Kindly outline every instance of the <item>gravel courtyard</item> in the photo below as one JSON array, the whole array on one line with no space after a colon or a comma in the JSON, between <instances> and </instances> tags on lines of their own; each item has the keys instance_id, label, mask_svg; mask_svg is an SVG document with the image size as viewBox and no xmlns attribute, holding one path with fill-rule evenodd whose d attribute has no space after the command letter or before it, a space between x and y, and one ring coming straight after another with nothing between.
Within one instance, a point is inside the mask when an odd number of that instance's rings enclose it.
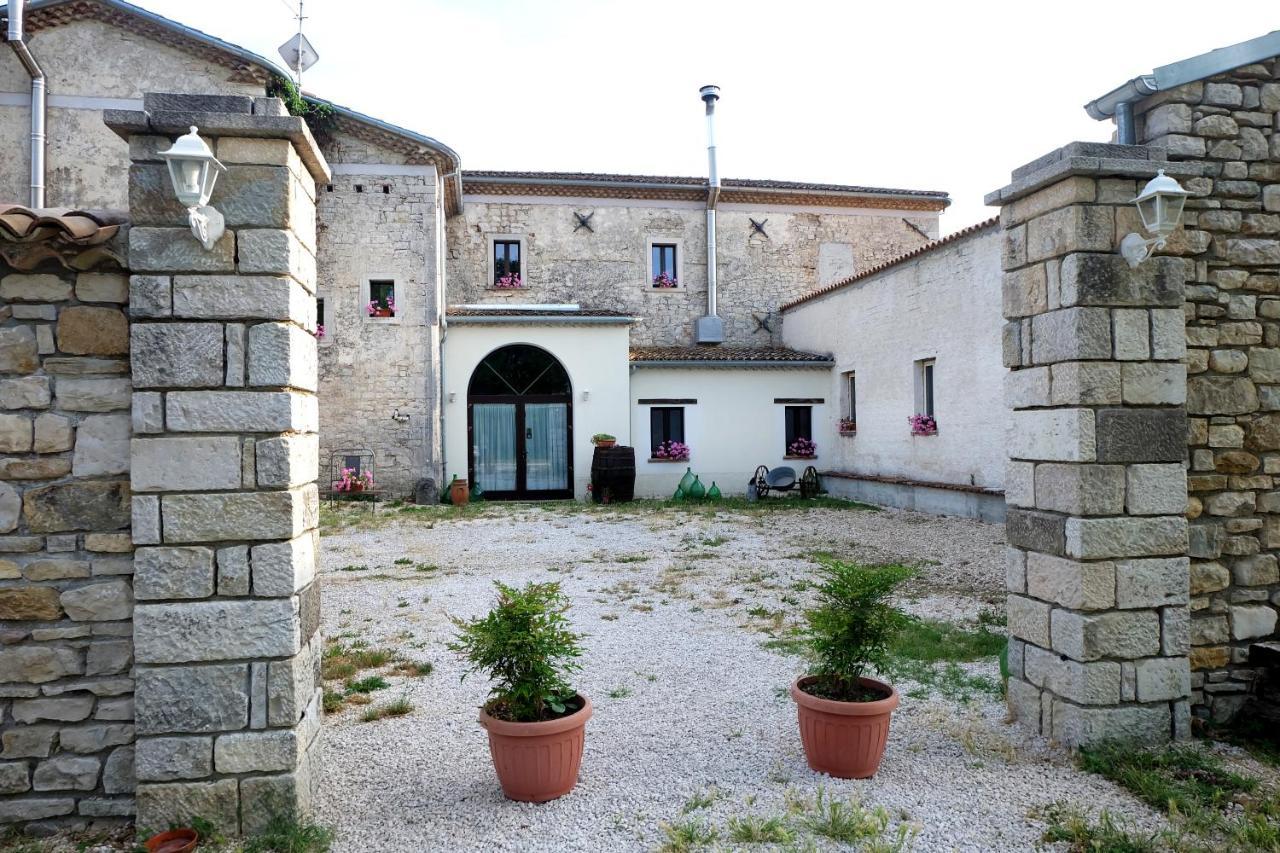
<instances>
[{"instance_id":1,"label":"gravel courtyard","mask_svg":"<svg viewBox=\"0 0 1280 853\"><path fill-rule=\"evenodd\" d=\"M624 510L508 505L458 512L443 508L414 511L347 509L327 519L323 540L324 630L331 642L396 651L406 660L434 664L430 674L388 675L389 687L369 693L372 704L336 710L326 720L325 781L317 818L337 832L335 851L655 850L691 826L717 829L719 849L738 849L726 831L732 817L786 817L800 827L818 795L887 810L889 840L904 826L918 850L1022 850L1036 848L1045 826L1039 810L1059 800L1093 812L1109 808L1141 827L1158 828L1162 819L1107 782L1074 769L1066 756L1007 724L999 691L975 690L964 699L929 685L896 682L903 695L881 771L872 781L841 781L812 773L805 765L787 686L804 664L780 642L806 602L815 552L866 561L911 563L921 567L902 603L916 617L973 625L983 611L1000 611L1004 572L1003 527L905 512L831 508L754 512L632 508ZM576 686L594 702L579 785L570 796L539 806L508 802L499 791L476 714L489 689L481 677L460 681L461 663L443 646L454 630L446 617L480 615L491 603L493 578L514 584L558 579L573 601L572 622L589 637ZM413 704L407 715L362 722L364 712L404 696ZM963 665L967 674L998 684L998 664L994 660ZM798 831L792 844L801 849L837 849L832 841Z\"/></svg>"}]
</instances>

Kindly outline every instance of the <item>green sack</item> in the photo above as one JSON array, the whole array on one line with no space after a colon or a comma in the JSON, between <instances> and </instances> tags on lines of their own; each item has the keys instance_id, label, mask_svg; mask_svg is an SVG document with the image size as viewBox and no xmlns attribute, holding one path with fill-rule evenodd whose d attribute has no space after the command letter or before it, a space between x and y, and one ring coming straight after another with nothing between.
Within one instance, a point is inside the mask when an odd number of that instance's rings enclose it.
<instances>
[{"instance_id":1,"label":"green sack","mask_svg":"<svg viewBox=\"0 0 1280 853\"><path fill-rule=\"evenodd\" d=\"M699 477L695 476L692 484L688 490L689 497L696 500L700 500L706 496L706 489L700 481Z\"/></svg>"},{"instance_id":2,"label":"green sack","mask_svg":"<svg viewBox=\"0 0 1280 853\"><path fill-rule=\"evenodd\" d=\"M706 497L713 501L722 499L722 494L714 480L711 487L707 492Z\"/></svg>"},{"instance_id":3,"label":"green sack","mask_svg":"<svg viewBox=\"0 0 1280 853\"><path fill-rule=\"evenodd\" d=\"M696 477L692 473L691 468L687 468L685 473L679 483L679 488L686 496L691 494L691 487Z\"/></svg>"}]
</instances>

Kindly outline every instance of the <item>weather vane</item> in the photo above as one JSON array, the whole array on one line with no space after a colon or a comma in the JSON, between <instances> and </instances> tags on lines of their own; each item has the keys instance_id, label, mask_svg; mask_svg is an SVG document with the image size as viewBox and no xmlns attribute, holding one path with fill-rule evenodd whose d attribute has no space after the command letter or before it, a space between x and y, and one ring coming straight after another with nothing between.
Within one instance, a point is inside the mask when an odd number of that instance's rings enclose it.
<instances>
[{"instance_id":1,"label":"weather vane","mask_svg":"<svg viewBox=\"0 0 1280 853\"><path fill-rule=\"evenodd\" d=\"M302 73L311 67L318 61L319 57L317 52L303 33L303 22L308 18L303 13L303 0L298 0L295 17L298 24L298 32L278 49L278 53L295 73L297 87L301 92L302 86ZM287 8L293 11L292 7L286 4Z\"/></svg>"}]
</instances>

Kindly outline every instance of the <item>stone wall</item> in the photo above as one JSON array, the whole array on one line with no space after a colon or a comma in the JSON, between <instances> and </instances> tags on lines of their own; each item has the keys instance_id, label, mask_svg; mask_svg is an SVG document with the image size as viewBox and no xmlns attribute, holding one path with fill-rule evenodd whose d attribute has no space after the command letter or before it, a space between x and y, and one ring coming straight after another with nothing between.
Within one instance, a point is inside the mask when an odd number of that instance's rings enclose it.
<instances>
[{"instance_id":1,"label":"stone wall","mask_svg":"<svg viewBox=\"0 0 1280 853\"><path fill-rule=\"evenodd\" d=\"M438 231L444 227L439 180L434 167L394 164L381 173L377 166L404 157L336 132L325 139L325 153L339 173L317 188L319 277L317 296L324 301L325 336L320 342L321 479L332 477L331 457L342 450L367 449L374 454L376 484L398 498L411 493L418 478L440 479L440 420ZM396 279L396 316L390 319L372 318L366 313L361 281L371 277Z\"/></svg>"},{"instance_id":2,"label":"stone wall","mask_svg":"<svg viewBox=\"0 0 1280 853\"><path fill-rule=\"evenodd\" d=\"M1156 256L1132 271L1116 252L1138 186L1163 166L1181 178L1188 170L1147 158L1163 154L1140 147L1074 143L1014 172L1014 184L988 196L988 203L1001 205L1004 246L1003 310L1007 405L1013 410L1007 445L1010 460L1006 481L1008 555L1009 705L1012 716L1034 730L1073 747L1116 737L1155 742L1189 735L1189 633L1185 450L1186 347L1181 312L1185 264L1177 258Z\"/></svg>"},{"instance_id":3,"label":"stone wall","mask_svg":"<svg viewBox=\"0 0 1280 853\"><path fill-rule=\"evenodd\" d=\"M131 475L136 607L135 615L137 824L144 832L202 816L229 834L258 832L273 816L294 817L307 812L318 774L314 763L321 721L319 591L315 578L318 539L314 188L329 173L301 119L283 116L279 101L254 104L261 112L213 112L246 104L191 99L192 112L171 95L157 109L148 95L148 111L107 114L113 130L128 138L134 162L130 169L133 426ZM225 216L227 232L208 252L193 237L156 152L194 123L228 169L215 188L212 203Z\"/></svg>"},{"instance_id":4,"label":"stone wall","mask_svg":"<svg viewBox=\"0 0 1280 853\"><path fill-rule=\"evenodd\" d=\"M612 202L602 199L522 201L466 196L464 213L448 220L448 303L577 303L586 308L619 310L642 319L632 330L633 345L692 345L694 320L706 314L706 265L705 210L701 204L676 202ZM741 345L781 344L780 306L835 278L856 273L924 244L925 238L902 218L937 236L937 214L887 211L862 215L798 209L738 211L738 205L722 207L718 215L718 312L724 321L726 343ZM526 239L525 288L513 291L493 289L489 277L489 248L492 235L517 236ZM654 289L648 279L648 240L679 241L681 288L669 290ZM592 231L575 227L574 211L592 215ZM766 220L767 237L754 231L748 219ZM768 319L769 332L756 321Z\"/></svg>"},{"instance_id":5,"label":"stone wall","mask_svg":"<svg viewBox=\"0 0 1280 853\"><path fill-rule=\"evenodd\" d=\"M133 584L129 471L130 401L129 328L123 305L128 299L127 276L116 273L14 273L0 264L0 537L0 833L7 824L30 822L32 830L83 826L127 818L134 813Z\"/></svg>"},{"instance_id":6,"label":"stone wall","mask_svg":"<svg viewBox=\"0 0 1280 853\"><path fill-rule=\"evenodd\" d=\"M1201 163L1203 176L1181 181L1192 194L1183 218L1185 228L1166 251L1185 259L1190 468L1192 697L1198 715L1225 723L1240 709L1258 672L1247 664L1249 644L1276 636L1280 583L1276 552L1280 545L1280 495L1275 478L1280 472L1280 61L1269 60L1156 95L1136 105L1140 140L1165 152L1170 160ZM1128 208L1116 230L1136 230L1136 212Z\"/></svg>"}]
</instances>

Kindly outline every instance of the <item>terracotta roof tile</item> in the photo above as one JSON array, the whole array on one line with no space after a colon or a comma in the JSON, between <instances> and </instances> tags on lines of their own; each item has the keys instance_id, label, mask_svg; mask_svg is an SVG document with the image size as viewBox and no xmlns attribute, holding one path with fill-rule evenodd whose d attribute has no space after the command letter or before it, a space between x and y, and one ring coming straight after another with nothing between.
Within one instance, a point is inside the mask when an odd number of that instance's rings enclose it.
<instances>
[{"instance_id":1,"label":"terracotta roof tile","mask_svg":"<svg viewBox=\"0 0 1280 853\"><path fill-rule=\"evenodd\" d=\"M577 308L571 309L510 308L495 305L494 308L451 307L446 310L446 316L481 317L503 316L510 317L612 317L629 319L629 315L614 310Z\"/></svg>"},{"instance_id":2,"label":"terracotta roof tile","mask_svg":"<svg viewBox=\"0 0 1280 853\"><path fill-rule=\"evenodd\" d=\"M635 347L630 349L630 362L739 362L831 364L831 356L800 351L782 347L716 345L712 346Z\"/></svg>"},{"instance_id":3,"label":"terracotta roof tile","mask_svg":"<svg viewBox=\"0 0 1280 853\"><path fill-rule=\"evenodd\" d=\"M108 262L123 267L125 251L117 239L129 223L128 212L116 210L33 209L18 204L0 203L0 257L14 269L31 270L48 260L53 260L71 269L88 270Z\"/></svg>"},{"instance_id":4,"label":"terracotta roof tile","mask_svg":"<svg viewBox=\"0 0 1280 853\"><path fill-rule=\"evenodd\" d=\"M569 172L462 170L463 181L498 182L505 180L525 180L549 183L574 182L633 184L656 184L704 189L709 185L706 177ZM761 179L722 179L722 188L766 189L863 194L885 194L946 200L949 194L941 191L905 189Z\"/></svg>"},{"instance_id":5,"label":"terracotta roof tile","mask_svg":"<svg viewBox=\"0 0 1280 853\"><path fill-rule=\"evenodd\" d=\"M928 253L936 249L990 228L995 227L999 221L999 217L994 217L963 229L943 238L929 242L913 250L834 283L821 288L783 305L779 310L783 312L867 278L906 261Z\"/></svg>"}]
</instances>

